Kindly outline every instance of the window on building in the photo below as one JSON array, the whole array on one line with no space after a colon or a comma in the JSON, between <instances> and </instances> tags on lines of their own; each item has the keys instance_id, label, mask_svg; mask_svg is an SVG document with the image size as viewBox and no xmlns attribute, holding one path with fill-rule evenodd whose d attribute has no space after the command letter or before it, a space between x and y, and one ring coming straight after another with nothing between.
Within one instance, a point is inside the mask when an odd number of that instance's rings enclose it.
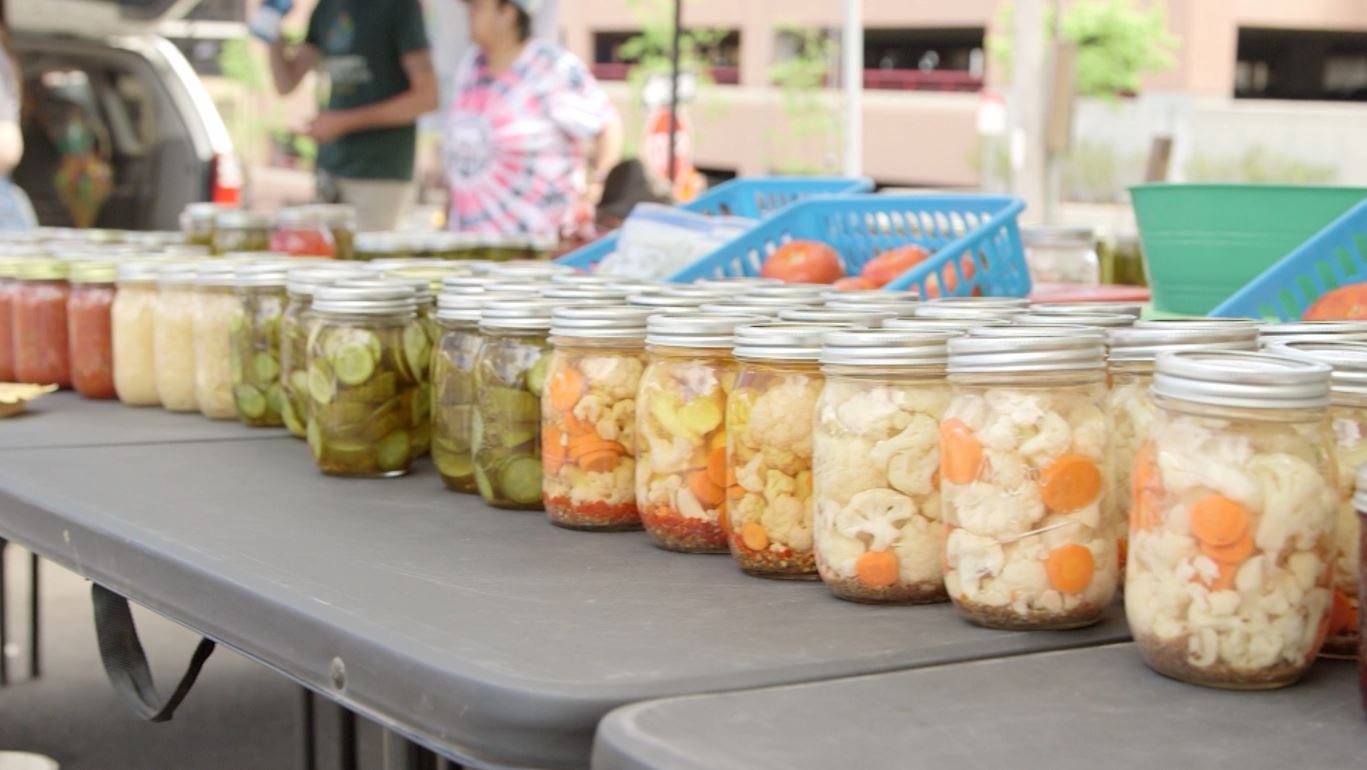
<instances>
[{"instance_id":1,"label":"window on building","mask_svg":"<svg viewBox=\"0 0 1367 770\"><path fill-rule=\"evenodd\" d=\"M968 28L906 29L865 29L865 86L876 89L956 91L979 91L982 86L984 63L984 29L980 27Z\"/></svg>"},{"instance_id":2,"label":"window on building","mask_svg":"<svg viewBox=\"0 0 1367 770\"><path fill-rule=\"evenodd\" d=\"M1367 33L1281 30L1245 28L1239 30L1235 95L1242 98L1301 100L1367 101Z\"/></svg>"},{"instance_id":3,"label":"window on building","mask_svg":"<svg viewBox=\"0 0 1367 770\"><path fill-rule=\"evenodd\" d=\"M622 53L623 46L630 40L638 35L639 31L625 30L595 32L593 36L594 61L592 67L595 76L601 80L625 80L636 61ZM728 30L721 34L701 51L702 58L710 64L710 74L713 81L719 84L730 85L739 83L740 33L736 30Z\"/></svg>"}]
</instances>

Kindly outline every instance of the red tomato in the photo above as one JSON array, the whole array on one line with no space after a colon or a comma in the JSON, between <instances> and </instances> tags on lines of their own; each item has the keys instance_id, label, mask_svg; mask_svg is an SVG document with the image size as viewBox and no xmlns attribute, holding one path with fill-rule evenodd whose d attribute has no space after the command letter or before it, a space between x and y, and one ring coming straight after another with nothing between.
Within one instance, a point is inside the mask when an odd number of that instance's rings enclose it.
<instances>
[{"instance_id":1,"label":"red tomato","mask_svg":"<svg viewBox=\"0 0 1367 770\"><path fill-rule=\"evenodd\" d=\"M864 265L860 275L871 282L877 287L881 287L893 281L907 271L929 258L929 254L923 247L912 244L903 246L881 253Z\"/></svg>"},{"instance_id":2,"label":"red tomato","mask_svg":"<svg viewBox=\"0 0 1367 770\"><path fill-rule=\"evenodd\" d=\"M871 290L880 288L880 285L863 276L854 276L837 279L832 286L839 291L852 291Z\"/></svg>"},{"instance_id":3,"label":"red tomato","mask_svg":"<svg viewBox=\"0 0 1367 770\"><path fill-rule=\"evenodd\" d=\"M845 276L839 254L826 243L798 240L786 243L765 261L761 270L761 277L775 278L788 283L816 283L829 284Z\"/></svg>"},{"instance_id":4,"label":"red tomato","mask_svg":"<svg viewBox=\"0 0 1367 770\"><path fill-rule=\"evenodd\" d=\"M943 278L944 293L947 296L953 294L957 288L959 278L952 266L947 264L926 279L925 299L941 297L940 285ZM966 254L961 257L960 263L964 276L968 279L972 279L975 275L975 262L970 254ZM975 294L979 293L976 289Z\"/></svg>"},{"instance_id":5,"label":"red tomato","mask_svg":"<svg viewBox=\"0 0 1367 770\"><path fill-rule=\"evenodd\" d=\"M1303 319L1309 321L1332 320L1367 320L1367 284L1354 284L1336 289L1326 294L1310 306Z\"/></svg>"}]
</instances>

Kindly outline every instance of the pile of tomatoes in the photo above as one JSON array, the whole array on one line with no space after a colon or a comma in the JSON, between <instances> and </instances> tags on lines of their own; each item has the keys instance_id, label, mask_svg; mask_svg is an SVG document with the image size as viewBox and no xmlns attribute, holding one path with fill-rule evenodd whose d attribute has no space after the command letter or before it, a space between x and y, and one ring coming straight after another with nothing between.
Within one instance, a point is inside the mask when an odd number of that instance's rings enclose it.
<instances>
[{"instance_id":1,"label":"pile of tomatoes","mask_svg":"<svg viewBox=\"0 0 1367 770\"><path fill-rule=\"evenodd\" d=\"M807 240L794 240L777 249L762 265L761 275L791 283L818 283L831 284L837 289L849 291L879 289L930 258L930 253L923 247L913 244L897 247L881 253L865 263L856 275L850 275L845 268L845 261L835 249L823 242ZM958 285L959 277L951 265L927 278L926 295L932 297L941 295L941 285L945 294L952 293ZM970 279L974 276L974 263L971 257L965 256L960 265L963 275Z\"/></svg>"}]
</instances>

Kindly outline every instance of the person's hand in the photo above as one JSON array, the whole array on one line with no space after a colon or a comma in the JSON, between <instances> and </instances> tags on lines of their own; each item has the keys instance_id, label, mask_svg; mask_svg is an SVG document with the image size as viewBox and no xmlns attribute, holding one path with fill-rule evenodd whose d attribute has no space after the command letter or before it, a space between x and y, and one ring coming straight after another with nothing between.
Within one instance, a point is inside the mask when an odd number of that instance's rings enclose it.
<instances>
[{"instance_id":1,"label":"person's hand","mask_svg":"<svg viewBox=\"0 0 1367 770\"><path fill-rule=\"evenodd\" d=\"M330 143L350 133L351 129L349 122L342 113L334 111L326 111L318 114L308 125L305 130L306 135L321 144Z\"/></svg>"}]
</instances>

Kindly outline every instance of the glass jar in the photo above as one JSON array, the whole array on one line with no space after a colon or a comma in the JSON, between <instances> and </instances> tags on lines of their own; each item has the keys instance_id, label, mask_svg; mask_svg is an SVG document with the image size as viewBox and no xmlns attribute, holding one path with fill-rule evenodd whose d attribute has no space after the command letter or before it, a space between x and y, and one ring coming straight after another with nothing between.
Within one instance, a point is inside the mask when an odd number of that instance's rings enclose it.
<instances>
[{"instance_id":1,"label":"glass jar","mask_svg":"<svg viewBox=\"0 0 1367 770\"><path fill-rule=\"evenodd\" d=\"M552 523L571 530L626 530L642 528L635 495L637 394L644 366L644 341L649 310L621 305L560 306L553 311L551 334L552 354L545 370L528 376L540 393L544 505ZM712 483L705 470L690 481L711 483L701 486L716 500L725 500L722 482ZM724 464L713 473L724 483Z\"/></svg>"},{"instance_id":2,"label":"glass jar","mask_svg":"<svg viewBox=\"0 0 1367 770\"><path fill-rule=\"evenodd\" d=\"M954 394L940 427L940 472L943 513L947 529L945 583L951 599L965 618L986 627L1010 629L1064 629L1086 626L1099 621L1117 589L1119 521L1109 500L1105 399L1104 334L1084 327L983 327L949 341L949 378Z\"/></svg>"},{"instance_id":3,"label":"glass jar","mask_svg":"<svg viewBox=\"0 0 1367 770\"><path fill-rule=\"evenodd\" d=\"M878 328L884 321L897 317L897 313L884 310L880 308L863 307L855 309L837 309L827 307L791 308L780 311L777 319L784 322L803 323L828 323L847 324L855 328Z\"/></svg>"},{"instance_id":4,"label":"glass jar","mask_svg":"<svg viewBox=\"0 0 1367 770\"><path fill-rule=\"evenodd\" d=\"M284 399L281 383L281 326L287 300L285 285L287 276L282 266L275 264L246 266L238 271L235 282L239 313L234 316L231 333L232 394L236 416L248 427L277 427L283 425Z\"/></svg>"},{"instance_id":5,"label":"glass jar","mask_svg":"<svg viewBox=\"0 0 1367 770\"><path fill-rule=\"evenodd\" d=\"M114 384L119 400L128 406L158 406L160 402L157 386L154 353L154 318L158 295L157 278L159 263L146 262L126 262L118 265L116 279L117 291L111 311Z\"/></svg>"},{"instance_id":6,"label":"glass jar","mask_svg":"<svg viewBox=\"0 0 1367 770\"><path fill-rule=\"evenodd\" d=\"M112 308L116 295L115 282L117 266L113 261L74 262L70 268L69 280L72 288L67 306L69 347L72 381L75 390L87 399L114 399L117 395L114 382L112 332Z\"/></svg>"},{"instance_id":7,"label":"glass jar","mask_svg":"<svg viewBox=\"0 0 1367 770\"><path fill-rule=\"evenodd\" d=\"M485 303L481 309L480 332L484 339L475 361L475 385L476 407L470 431L476 486L483 499L497 508L536 510L542 509L542 466L540 397L550 356L548 337L552 309L559 303L545 300L501 300Z\"/></svg>"},{"instance_id":8,"label":"glass jar","mask_svg":"<svg viewBox=\"0 0 1367 770\"><path fill-rule=\"evenodd\" d=\"M727 429L724 421L726 400L735 382L738 366L732 352L735 327L766 319L751 315L652 314L647 320L647 366L642 374L637 403L636 497L643 525L662 549L687 553L728 553L727 507L729 497L738 489L726 463ZM720 500L704 480L726 492Z\"/></svg>"},{"instance_id":9,"label":"glass jar","mask_svg":"<svg viewBox=\"0 0 1367 770\"><path fill-rule=\"evenodd\" d=\"M11 382L15 380L14 365L14 345L12 321L13 299L18 288L17 273L20 262L19 258L0 257L0 382Z\"/></svg>"},{"instance_id":10,"label":"glass jar","mask_svg":"<svg viewBox=\"0 0 1367 770\"><path fill-rule=\"evenodd\" d=\"M234 290L234 266L221 260L201 266L195 277L193 303L191 317L194 368L195 400L201 414L211 419L230 420L237 418L233 395L235 374L231 358L232 348L230 339L233 328L241 322L242 310Z\"/></svg>"},{"instance_id":11,"label":"glass jar","mask_svg":"<svg viewBox=\"0 0 1367 770\"><path fill-rule=\"evenodd\" d=\"M1261 348L1266 348L1281 342L1301 341L1312 342L1367 342L1367 321L1299 321L1290 323L1266 324L1259 329L1258 341Z\"/></svg>"},{"instance_id":12,"label":"glass jar","mask_svg":"<svg viewBox=\"0 0 1367 770\"><path fill-rule=\"evenodd\" d=\"M1356 477L1356 495L1354 499L1354 506L1358 514L1357 526L1360 532L1359 554L1367 554L1367 464L1358 469ZM1358 662L1359 684L1363 708L1367 711L1367 635L1359 634ZM1367 595L1367 559L1361 559L1359 583L1359 596Z\"/></svg>"},{"instance_id":13,"label":"glass jar","mask_svg":"<svg viewBox=\"0 0 1367 770\"><path fill-rule=\"evenodd\" d=\"M318 317L309 346L309 391L312 404L306 431L309 445L319 469L327 475L359 477L395 477L408 473L414 458L409 433L425 418L430 406L421 401L417 363L408 357L403 339L421 331L416 318L416 303L410 287L392 284L387 286L350 287L322 286L315 290L313 308Z\"/></svg>"},{"instance_id":14,"label":"glass jar","mask_svg":"<svg viewBox=\"0 0 1367 770\"><path fill-rule=\"evenodd\" d=\"M727 507L730 552L747 575L788 579L817 579L812 531L812 444L817 401L823 385L819 362L822 336L848 326L767 322L737 327L735 334L735 355L739 365L736 382L726 400L727 467L736 480Z\"/></svg>"},{"instance_id":15,"label":"glass jar","mask_svg":"<svg viewBox=\"0 0 1367 770\"><path fill-rule=\"evenodd\" d=\"M69 351L67 306L70 290L67 280L67 263L52 259L35 258L23 260L17 270L18 285L13 296L12 320L14 347L14 376L18 382L46 385L53 384L65 389L72 387Z\"/></svg>"},{"instance_id":16,"label":"glass jar","mask_svg":"<svg viewBox=\"0 0 1367 770\"><path fill-rule=\"evenodd\" d=\"M195 283L197 269L194 264L173 263L160 268L157 278L158 292L154 308L154 330L153 359L159 401L164 408L177 412L192 412L198 410L194 345L194 320L196 304Z\"/></svg>"},{"instance_id":17,"label":"glass jar","mask_svg":"<svg viewBox=\"0 0 1367 770\"><path fill-rule=\"evenodd\" d=\"M403 285L411 288L415 295L417 324L405 329L402 341L405 357L414 364L414 372L418 378L420 391L418 398L422 404L430 404L431 390L431 366L432 350L438 331L434 316L435 310L435 296L429 280L409 278L368 278L364 279L345 279L335 282L338 287L360 287L376 285ZM414 457L424 456L429 453L431 437L430 408L424 410L418 422L414 424L409 432Z\"/></svg>"},{"instance_id":18,"label":"glass jar","mask_svg":"<svg viewBox=\"0 0 1367 770\"><path fill-rule=\"evenodd\" d=\"M1031 304L1028 308L1029 313L1039 315L1126 315L1136 319L1141 318L1143 307L1139 303L1096 301L1094 302L1054 302Z\"/></svg>"},{"instance_id":19,"label":"glass jar","mask_svg":"<svg viewBox=\"0 0 1367 770\"><path fill-rule=\"evenodd\" d=\"M280 210L276 227L269 240L269 249L293 256L314 256L334 258L336 250L332 232L327 226L320 210L313 206L297 206Z\"/></svg>"},{"instance_id":20,"label":"glass jar","mask_svg":"<svg viewBox=\"0 0 1367 770\"><path fill-rule=\"evenodd\" d=\"M479 330L480 308L486 296L480 286L445 289L438 297L436 320L441 332L432 358L433 400L431 456L445 486L452 491L471 493L478 491L475 479L473 454L471 450L471 431L476 404L474 383L475 363L482 340ZM516 299L511 295L496 295L508 299Z\"/></svg>"},{"instance_id":21,"label":"glass jar","mask_svg":"<svg viewBox=\"0 0 1367 770\"><path fill-rule=\"evenodd\" d=\"M222 255L232 252L260 252L270 250L274 223L274 218L266 214L235 209L220 209L215 220L215 229L212 240L212 247L215 255Z\"/></svg>"},{"instance_id":22,"label":"glass jar","mask_svg":"<svg viewBox=\"0 0 1367 770\"><path fill-rule=\"evenodd\" d=\"M319 287L340 279L363 277L364 273L356 266L340 265L318 265L292 268L287 274L286 289L287 300L280 322L280 349L281 420L293 436L303 439L307 437L307 424L310 414L307 350L310 331L317 318L312 309L313 292Z\"/></svg>"},{"instance_id":23,"label":"glass jar","mask_svg":"<svg viewBox=\"0 0 1367 770\"><path fill-rule=\"evenodd\" d=\"M187 245L213 248L217 218L223 210L218 204L201 202L187 205L182 211L180 218L180 223L182 234Z\"/></svg>"},{"instance_id":24,"label":"glass jar","mask_svg":"<svg viewBox=\"0 0 1367 770\"><path fill-rule=\"evenodd\" d=\"M1196 684L1233 689L1263 689L1284 686L1298 680L1315 658L1328 630L1338 497L1328 416L1330 368L1323 364L1255 353L1187 350L1159 358L1152 393L1159 410L1153 426L1152 452L1141 452L1133 469L1135 497L1125 595L1126 613L1136 645L1149 666L1164 675Z\"/></svg>"},{"instance_id":25,"label":"glass jar","mask_svg":"<svg viewBox=\"0 0 1367 770\"><path fill-rule=\"evenodd\" d=\"M1099 313L1086 314L1080 313L1069 314L1047 313L1031 313L1016 315L1013 319L1015 324L1035 326L1067 326L1080 325L1098 328L1127 328L1133 326L1136 317L1125 314Z\"/></svg>"},{"instance_id":26,"label":"glass jar","mask_svg":"<svg viewBox=\"0 0 1367 770\"><path fill-rule=\"evenodd\" d=\"M817 421L813 443L814 550L820 579L840 598L864 603L927 603L947 600L941 564L945 539L939 487L939 422L950 401L950 387L945 378L946 341L962 332L917 332L862 330L827 334L821 360L826 383L816 407Z\"/></svg>"},{"instance_id":27,"label":"glass jar","mask_svg":"<svg viewBox=\"0 0 1367 770\"><path fill-rule=\"evenodd\" d=\"M1032 283L1067 284L1095 286L1100 284L1100 262L1095 249L1096 237L1092 228L1029 227L1020 229Z\"/></svg>"},{"instance_id":28,"label":"glass jar","mask_svg":"<svg viewBox=\"0 0 1367 770\"><path fill-rule=\"evenodd\" d=\"M355 259L355 243L357 220L357 214L354 206L347 204L315 204L313 208L318 211L323 222L330 233L333 246L333 256L339 260L350 261Z\"/></svg>"}]
</instances>

